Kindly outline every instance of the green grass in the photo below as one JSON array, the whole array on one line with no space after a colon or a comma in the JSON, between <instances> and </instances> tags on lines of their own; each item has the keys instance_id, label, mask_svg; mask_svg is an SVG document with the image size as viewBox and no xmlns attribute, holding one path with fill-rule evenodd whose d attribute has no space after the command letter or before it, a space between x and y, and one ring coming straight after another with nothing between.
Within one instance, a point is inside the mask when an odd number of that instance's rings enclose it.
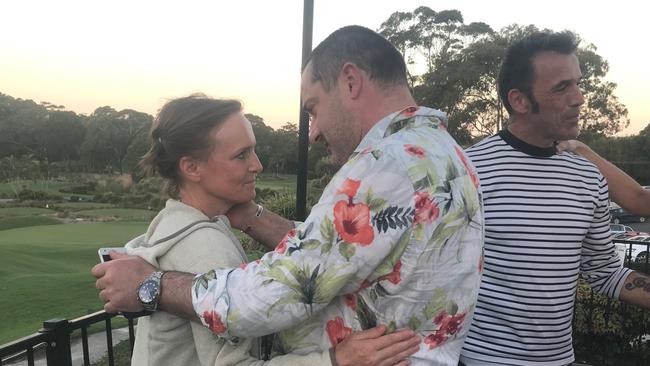
<instances>
[{"instance_id":1,"label":"green grass","mask_svg":"<svg viewBox=\"0 0 650 366\"><path fill-rule=\"evenodd\" d=\"M130 355L129 342L130 341L126 340L119 343L113 347L114 351L114 366L128 366L131 364ZM109 366L108 356L106 355L97 362L92 364L92 366Z\"/></svg>"},{"instance_id":2,"label":"green grass","mask_svg":"<svg viewBox=\"0 0 650 366\"><path fill-rule=\"evenodd\" d=\"M101 209L83 210L75 212L76 217L77 216L93 218L108 217L115 218L121 220L142 220L144 221L153 219L157 212L156 211L140 209L112 208L107 209Z\"/></svg>"},{"instance_id":3,"label":"green grass","mask_svg":"<svg viewBox=\"0 0 650 366\"><path fill-rule=\"evenodd\" d=\"M0 217L19 216L44 215L52 215L56 214L56 211L44 208L24 207L0 207Z\"/></svg>"},{"instance_id":4,"label":"green grass","mask_svg":"<svg viewBox=\"0 0 650 366\"><path fill-rule=\"evenodd\" d=\"M85 202L66 202L64 203L56 203L49 206L55 208L59 210L63 210L67 209L73 211L84 210L113 208L117 206L109 203Z\"/></svg>"},{"instance_id":5,"label":"green grass","mask_svg":"<svg viewBox=\"0 0 650 366\"><path fill-rule=\"evenodd\" d=\"M256 184L257 188L269 188L278 191L295 191L296 187L296 175L281 174L277 176L274 174L262 174L258 176Z\"/></svg>"},{"instance_id":6,"label":"green grass","mask_svg":"<svg viewBox=\"0 0 650 366\"><path fill-rule=\"evenodd\" d=\"M14 229L24 227L38 226L45 225L55 225L63 223L54 217L44 216L20 216L18 217L0 217L0 231L5 230Z\"/></svg>"},{"instance_id":7,"label":"green grass","mask_svg":"<svg viewBox=\"0 0 650 366\"><path fill-rule=\"evenodd\" d=\"M106 246L121 246L128 240L146 230L148 222L120 222L53 225L5 230L0 233L0 306L0 344L4 343L35 332L41 327L44 320L63 317L71 319L101 309L103 305L98 298L90 268L98 262L97 249Z\"/></svg>"}]
</instances>

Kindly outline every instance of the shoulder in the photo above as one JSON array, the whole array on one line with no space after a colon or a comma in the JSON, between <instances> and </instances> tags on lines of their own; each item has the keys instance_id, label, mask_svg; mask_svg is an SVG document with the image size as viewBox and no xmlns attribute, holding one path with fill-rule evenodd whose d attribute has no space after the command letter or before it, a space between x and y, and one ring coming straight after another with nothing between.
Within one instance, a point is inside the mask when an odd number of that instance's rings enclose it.
<instances>
[{"instance_id":1,"label":"shoulder","mask_svg":"<svg viewBox=\"0 0 650 366\"><path fill-rule=\"evenodd\" d=\"M195 230L176 243L160 260L161 265L172 267L168 269L195 272L202 272L217 268L228 268L235 267L243 262L241 244L232 236L213 226L205 225Z\"/></svg>"}]
</instances>

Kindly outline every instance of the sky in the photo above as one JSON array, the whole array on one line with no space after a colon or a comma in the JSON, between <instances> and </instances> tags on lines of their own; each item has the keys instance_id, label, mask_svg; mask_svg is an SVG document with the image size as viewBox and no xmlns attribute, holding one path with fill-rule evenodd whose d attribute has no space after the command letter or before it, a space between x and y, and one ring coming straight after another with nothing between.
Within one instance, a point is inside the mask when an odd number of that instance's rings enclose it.
<instances>
[{"instance_id":1,"label":"sky","mask_svg":"<svg viewBox=\"0 0 650 366\"><path fill-rule=\"evenodd\" d=\"M0 92L18 98L49 102L83 114L90 114L98 107L108 105L118 110L129 108L153 114L169 99L199 92L220 98L235 98L244 102L245 112L261 116L270 125L276 128L287 122L298 122L303 2L299 0L254 1L250 0L211 1L193 0L176 1L122 0L103 1L91 0L23 0L3 2L0 26ZM640 1L559 1L527 2L519 0L449 0L428 1L422 0L315 0L313 41L314 47L331 32L345 25L358 24L376 30L394 11L412 11L422 4L436 10L460 9L466 23L482 20L496 30L511 23L530 24L558 31L568 29L577 32L586 42L594 44L611 67L606 79L618 84L615 93L628 108L631 124L621 135L635 134L650 122L649 92L650 76L647 67L650 50L637 40L647 38L646 12Z\"/></svg>"}]
</instances>

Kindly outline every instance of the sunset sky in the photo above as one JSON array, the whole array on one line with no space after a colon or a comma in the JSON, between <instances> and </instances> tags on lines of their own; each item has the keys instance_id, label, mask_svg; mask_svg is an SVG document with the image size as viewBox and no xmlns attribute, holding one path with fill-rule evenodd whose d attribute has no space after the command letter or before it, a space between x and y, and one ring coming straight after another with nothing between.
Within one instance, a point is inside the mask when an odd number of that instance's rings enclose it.
<instances>
[{"instance_id":1,"label":"sunset sky","mask_svg":"<svg viewBox=\"0 0 650 366\"><path fill-rule=\"evenodd\" d=\"M44 1L22 0L3 3L0 30L0 92L14 97L62 105L78 113L90 114L97 107L108 105L118 110L128 108L154 114L167 99L201 91L213 97L233 97L243 101L247 112L257 114L273 127L298 120L302 21L302 0L172 1L126 0ZM570 1L547 0L542 2L461 0L447 1L402 0L394 1L315 0L314 21L314 46L341 25L359 24L376 30L394 11L411 11L422 4L436 10L457 9L462 12L465 22L483 21L496 30L511 23L531 24L556 30L573 30L598 48L598 53L610 63L610 72L605 79L618 83L616 94L628 108L631 125L622 134L636 133L650 122L649 90L650 78L647 63L650 52L641 40L647 38L646 13L640 2Z\"/></svg>"}]
</instances>

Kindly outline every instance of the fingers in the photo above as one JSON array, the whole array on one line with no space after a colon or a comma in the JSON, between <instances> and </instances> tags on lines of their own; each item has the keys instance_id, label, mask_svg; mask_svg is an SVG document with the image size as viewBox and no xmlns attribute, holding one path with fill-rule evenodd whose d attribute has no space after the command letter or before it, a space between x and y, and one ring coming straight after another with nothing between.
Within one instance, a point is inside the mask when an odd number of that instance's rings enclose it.
<instances>
[{"instance_id":1,"label":"fingers","mask_svg":"<svg viewBox=\"0 0 650 366\"><path fill-rule=\"evenodd\" d=\"M384 334L386 330L386 326L385 325L381 325L376 327L352 334L351 337L355 337L354 338L359 340L368 339L372 339L380 337Z\"/></svg>"},{"instance_id":2,"label":"fingers","mask_svg":"<svg viewBox=\"0 0 650 366\"><path fill-rule=\"evenodd\" d=\"M383 366L387 366L392 365L401 361L405 360L412 355L419 351L420 345L420 340L418 337L414 337L387 347L383 349L378 351L377 356L382 361L379 365Z\"/></svg>"},{"instance_id":3,"label":"fingers","mask_svg":"<svg viewBox=\"0 0 650 366\"><path fill-rule=\"evenodd\" d=\"M373 348L380 350L391 345L393 345L403 341L411 339L415 337L415 333L409 329L401 329L390 334L381 336L367 342L373 342Z\"/></svg>"},{"instance_id":4,"label":"fingers","mask_svg":"<svg viewBox=\"0 0 650 366\"><path fill-rule=\"evenodd\" d=\"M109 252L109 254L112 260L126 258L130 257L129 255L125 253L121 253L113 251Z\"/></svg>"},{"instance_id":5,"label":"fingers","mask_svg":"<svg viewBox=\"0 0 650 366\"><path fill-rule=\"evenodd\" d=\"M556 150L558 153L567 150L568 146L568 142L566 141L560 141L556 146Z\"/></svg>"},{"instance_id":6,"label":"fingers","mask_svg":"<svg viewBox=\"0 0 650 366\"><path fill-rule=\"evenodd\" d=\"M91 272L92 275L97 278L103 277L106 271L106 267L107 263L100 263L92 267Z\"/></svg>"},{"instance_id":7,"label":"fingers","mask_svg":"<svg viewBox=\"0 0 650 366\"><path fill-rule=\"evenodd\" d=\"M393 365L394 366L407 366L411 364L412 363L408 360L403 360Z\"/></svg>"}]
</instances>

